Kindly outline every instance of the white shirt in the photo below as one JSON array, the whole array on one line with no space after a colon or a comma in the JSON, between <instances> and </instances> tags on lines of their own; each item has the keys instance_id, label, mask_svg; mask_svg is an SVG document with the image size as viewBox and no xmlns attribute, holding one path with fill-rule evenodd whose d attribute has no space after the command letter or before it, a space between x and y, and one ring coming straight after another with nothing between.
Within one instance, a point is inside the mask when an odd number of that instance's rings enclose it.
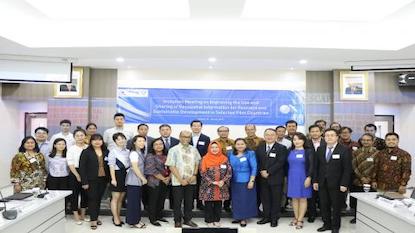
<instances>
[{"instance_id":1,"label":"white shirt","mask_svg":"<svg viewBox=\"0 0 415 233\"><path fill-rule=\"evenodd\" d=\"M129 131L124 128L119 128L115 127L105 130L105 131L103 136L105 144L106 143L109 151L116 147L116 145L112 137L114 133L123 133L126 137L127 141L134 137L134 133Z\"/></svg>"},{"instance_id":2,"label":"white shirt","mask_svg":"<svg viewBox=\"0 0 415 233\"><path fill-rule=\"evenodd\" d=\"M285 138L284 138L280 141L277 140L278 143L285 146L288 150L289 149L292 147L292 142L289 140Z\"/></svg>"},{"instance_id":3,"label":"white shirt","mask_svg":"<svg viewBox=\"0 0 415 233\"><path fill-rule=\"evenodd\" d=\"M49 142L49 151L52 151L53 147L53 144L55 140L59 138L63 138L66 142L67 148L71 147L71 146L75 145L75 140L72 133L69 132L69 133L65 135L61 132L60 133L54 134L51 138Z\"/></svg>"},{"instance_id":4,"label":"white shirt","mask_svg":"<svg viewBox=\"0 0 415 233\"><path fill-rule=\"evenodd\" d=\"M274 144L275 143L270 144L266 143L266 146L265 151L268 152L273 148Z\"/></svg>"},{"instance_id":5,"label":"white shirt","mask_svg":"<svg viewBox=\"0 0 415 233\"><path fill-rule=\"evenodd\" d=\"M193 147L197 147L197 144L199 140L201 134L199 133L200 134L196 134L192 133L192 141Z\"/></svg>"},{"instance_id":6,"label":"white shirt","mask_svg":"<svg viewBox=\"0 0 415 233\"><path fill-rule=\"evenodd\" d=\"M57 155L56 154L54 158L49 158L48 166L49 170L49 174L53 177L65 177L69 175L69 171L67 163L67 159Z\"/></svg>"},{"instance_id":7,"label":"white shirt","mask_svg":"<svg viewBox=\"0 0 415 233\"><path fill-rule=\"evenodd\" d=\"M316 151L319 146L320 146L321 142L322 139L320 138L321 139L317 140L312 139L313 147L314 145L314 150Z\"/></svg>"},{"instance_id":8,"label":"white shirt","mask_svg":"<svg viewBox=\"0 0 415 233\"><path fill-rule=\"evenodd\" d=\"M109 152L108 159L108 165L115 169L116 170L120 170L116 162L117 159L123 164L125 168L129 168L130 166L129 158L130 154L130 152L128 149L124 148L125 149L120 149L119 147L115 147Z\"/></svg>"},{"instance_id":9,"label":"white shirt","mask_svg":"<svg viewBox=\"0 0 415 233\"><path fill-rule=\"evenodd\" d=\"M76 145L74 145L70 147L69 148L67 151L66 159L69 167L69 165L74 165L75 168L79 168L79 162L82 151L87 148L87 145L83 146L85 147L80 147Z\"/></svg>"}]
</instances>

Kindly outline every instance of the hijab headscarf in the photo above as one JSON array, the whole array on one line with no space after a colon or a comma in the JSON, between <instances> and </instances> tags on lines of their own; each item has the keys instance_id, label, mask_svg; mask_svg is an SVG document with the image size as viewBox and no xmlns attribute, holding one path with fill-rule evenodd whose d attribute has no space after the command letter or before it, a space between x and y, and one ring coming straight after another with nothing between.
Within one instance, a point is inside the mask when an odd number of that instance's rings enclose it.
<instances>
[{"instance_id":1,"label":"hijab headscarf","mask_svg":"<svg viewBox=\"0 0 415 233\"><path fill-rule=\"evenodd\" d=\"M201 172L206 172L207 169L213 167L218 167L222 164L226 163L228 160L227 156L224 155L222 151L222 147L220 144L220 143L214 141L209 144L208 150L207 154L203 157L200 169L201 169ZM213 144L216 144L218 147L218 152L217 154L213 154L211 151L211 148Z\"/></svg>"}]
</instances>

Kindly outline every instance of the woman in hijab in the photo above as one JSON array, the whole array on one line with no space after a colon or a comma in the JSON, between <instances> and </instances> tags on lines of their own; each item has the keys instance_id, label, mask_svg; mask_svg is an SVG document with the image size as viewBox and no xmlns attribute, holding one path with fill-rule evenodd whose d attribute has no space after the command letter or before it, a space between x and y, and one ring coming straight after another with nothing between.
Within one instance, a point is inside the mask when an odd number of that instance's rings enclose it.
<instances>
[{"instance_id":1,"label":"woman in hijab","mask_svg":"<svg viewBox=\"0 0 415 233\"><path fill-rule=\"evenodd\" d=\"M227 157L223 154L222 149L220 144L216 142L213 142L209 145L207 154L203 158L200 166L201 182L199 195L199 199L205 202L205 222L207 222L209 227L220 227L220 216L222 205L222 201L229 199L229 187L232 174L232 170Z\"/></svg>"}]
</instances>

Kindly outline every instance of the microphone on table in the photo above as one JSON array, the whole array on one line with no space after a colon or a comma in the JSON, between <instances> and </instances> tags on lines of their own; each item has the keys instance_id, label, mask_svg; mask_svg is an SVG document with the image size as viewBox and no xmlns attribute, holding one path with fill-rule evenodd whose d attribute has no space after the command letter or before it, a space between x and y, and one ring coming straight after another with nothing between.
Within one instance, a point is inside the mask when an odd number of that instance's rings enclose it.
<instances>
[{"instance_id":1,"label":"microphone on table","mask_svg":"<svg viewBox=\"0 0 415 233\"><path fill-rule=\"evenodd\" d=\"M2 217L8 220L12 220L16 219L17 215L17 210L13 209L11 210L7 210L6 203L6 199L4 199L2 193L0 189L0 196L3 201L4 205L4 210L2 214L4 216Z\"/></svg>"}]
</instances>

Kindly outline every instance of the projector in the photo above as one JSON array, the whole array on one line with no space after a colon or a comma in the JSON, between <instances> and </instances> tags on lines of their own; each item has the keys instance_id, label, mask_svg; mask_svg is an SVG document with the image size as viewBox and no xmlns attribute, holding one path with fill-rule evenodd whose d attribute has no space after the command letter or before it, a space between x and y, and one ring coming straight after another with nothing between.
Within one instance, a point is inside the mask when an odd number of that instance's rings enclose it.
<instances>
[{"instance_id":1,"label":"projector","mask_svg":"<svg viewBox=\"0 0 415 233\"><path fill-rule=\"evenodd\" d=\"M399 74L398 79L398 86L415 86L415 73L402 73L404 74Z\"/></svg>"}]
</instances>

